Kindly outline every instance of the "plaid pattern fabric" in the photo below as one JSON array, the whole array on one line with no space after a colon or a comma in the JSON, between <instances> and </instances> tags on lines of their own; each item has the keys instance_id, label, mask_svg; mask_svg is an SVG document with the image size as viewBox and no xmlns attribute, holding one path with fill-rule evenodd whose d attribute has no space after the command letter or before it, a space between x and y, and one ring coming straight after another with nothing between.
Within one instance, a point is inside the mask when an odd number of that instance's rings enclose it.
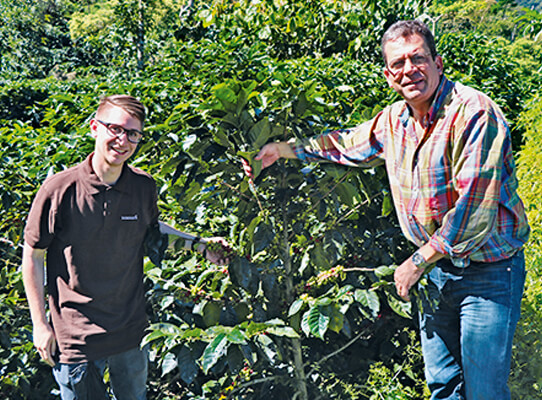
<instances>
[{"instance_id":1,"label":"plaid pattern fabric","mask_svg":"<svg viewBox=\"0 0 542 400\"><path fill-rule=\"evenodd\" d=\"M396 102L382 111L373 119L351 129L340 130L292 143L293 150L299 159L307 161L329 161L352 166L372 167L385 163L399 220L405 236L419 246L429 242L434 249L450 256L456 266L467 266L470 261L491 262L508 258L526 243L530 231L522 202L517 193L517 181L508 126L498 106L482 93L443 77L429 111L421 124L416 124L405 101Z\"/></svg>"}]
</instances>

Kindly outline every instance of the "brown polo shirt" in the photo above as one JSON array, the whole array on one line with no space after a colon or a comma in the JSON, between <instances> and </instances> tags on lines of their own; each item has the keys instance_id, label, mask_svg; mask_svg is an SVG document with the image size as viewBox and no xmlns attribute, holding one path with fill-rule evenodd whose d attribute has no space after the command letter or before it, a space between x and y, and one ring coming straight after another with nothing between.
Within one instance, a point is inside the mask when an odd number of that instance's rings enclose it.
<instances>
[{"instance_id":1,"label":"brown polo shirt","mask_svg":"<svg viewBox=\"0 0 542 400\"><path fill-rule=\"evenodd\" d=\"M156 186L154 180L146 173L125 165L117 183L113 186L105 184L97 177L92 168L90 155L83 163L47 178L34 199L25 228L25 242L34 248L47 249L46 257L47 279L51 320L59 346L61 363L71 363L99 359L137 347L142 339L147 322L143 281L143 241L148 226L158 221Z\"/></svg>"}]
</instances>

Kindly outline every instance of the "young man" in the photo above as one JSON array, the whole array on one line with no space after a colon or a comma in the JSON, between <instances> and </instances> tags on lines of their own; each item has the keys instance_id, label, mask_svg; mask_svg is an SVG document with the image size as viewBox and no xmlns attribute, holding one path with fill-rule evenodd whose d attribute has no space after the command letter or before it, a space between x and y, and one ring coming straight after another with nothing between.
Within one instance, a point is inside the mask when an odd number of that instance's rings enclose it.
<instances>
[{"instance_id":1,"label":"young man","mask_svg":"<svg viewBox=\"0 0 542 400\"><path fill-rule=\"evenodd\" d=\"M204 243L197 238L158 222L157 194L154 180L147 173L126 165L143 137L145 108L137 99L123 94L102 98L94 119L90 121L91 134L95 139L95 150L83 163L47 178L33 201L25 230L22 272L33 324L34 343L42 359L53 367L53 373L60 387L62 399L107 399L103 377L104 369L108 364L113 394L118 399L146 399L147 351L139 346L147 326L143 280L144 239L151 226L165 233L178 234L187 240L184 246L203 252L209 260L221 265L227 261L220 252L206 252ZM44 295L44 272L45 256L47 260L47 279L51 322L47 319ZM211 239L226 245L222 238Z\"/></svg>"},{"instance_id":2,"label":"young man","mask_svg":"<svg viewBox=\"0 0 542 400\"><path fill-rule=\"evenodd\" d=\"M274 143L264 146L257 157L265 169L280 158L297 158L307 161L329 161L354 166L374 166L385 163L400 224L404 235L419 247L414 254L398 267L394 276L398 295L409 301L409 291L432 264L437 264L428 274L430 299L426 299L420 314L421 338L426 368L426 377L433 399L506 400L511 398L507 384L513 336L519 316L525 273L522 247L528 238L529 229L523 205L517 194L517 182L508 125L496 104L480 92L448 80L443 73L443 61L436 51L433 35L424 24L417 21L400 21L389 27L382 40L382 49L385 65L384 74L389 85L401 95L403 100L388 106L373 119L355 128L333 132L305 140Z\"/></svg>"}]
</instances>

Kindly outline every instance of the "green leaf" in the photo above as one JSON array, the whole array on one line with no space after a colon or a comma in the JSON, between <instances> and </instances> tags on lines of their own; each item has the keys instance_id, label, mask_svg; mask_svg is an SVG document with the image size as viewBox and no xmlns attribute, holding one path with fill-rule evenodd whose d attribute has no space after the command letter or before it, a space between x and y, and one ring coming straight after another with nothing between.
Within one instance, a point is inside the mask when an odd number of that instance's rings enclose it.
<instances>
[{"instance_id":1,"label":"green leaf","mask_svg":"<svg viewBox=\"0 0 542 400\"><path fill-rule=\"evenodd\" d=\"M230 371L233 375L237 375L242 369L244 365L244 356L239 346L235 345L232 345L228 347L226 356L228 365Z\"/></svg>"},{"instance_id":2,"label":"green leaf","mask_svg":"<svg viewBox=\"0 0 542 400\"><path fill-rule=\"evenodd\" d=\"M253 264L248 261L245 257L235 257L229 267L230 274L233 283L240 286L251 293L256 293L257 288L259 280L258 276L258 272Z\"/></svg>"},{"instance_id":3,"label":"green leaf","mask_svg":"<svg viewBox=\"0 0 542 400\"><path fill-rule=\"evenodd\" d=\"M282 336L292 338L299 338L299 337L298 333L291 327L285 326L282 327L274 326L267 329L266 332L273 335L278 336Z\"/></svg>"},{"instance_id":4,"label":"green leaf","mask_svg":"<svg viewBox=\"0 0 542 400\"><path fill-rule=\"evenodd\" d=\"M289 317L299 312L303 305L304 305L304 301L301 299L296 299L291 305L289 309L288 315Z\"/></svg>"},{"instance_id":5,"label":"green leaf","mask_svg":"<svg viewBox=\"0 0 542 400\"><path fill-rule=\"evenodd\" d=\"M341 299L344 296L348 296L349 292L350 292L353 290L353 286L351 285L346 285L342 287L341 287L338 292L336 296L337 299Z\"/></svg>"},{"instance_id":6,"label":"green leaf","mask_svg":"<svg viewBox=\"0 0 542 400\"><path fill-rule=\"evenodd\" d=\"M201 328L196 328L192 329L185 330L181 338L182 339L200 339L202 335L203 331Z\"/></svg>"},{"instance_id":7,"label":"green leaf","mask_svg":"<svg viewBox=\"0 0 542 400\"><path fill-rule=\"evenodd\" d=\"M226 111L233 113L235 113L237 109L236 104L237 106L237 94L225 83L221 83L223 84L216 85L213 90L215 96L220 102Z\"/></svg>"},{"instance_id":8,"label":"green leaf","mask_svg":"<svg viewBox=\"0 0 542 400\"><path fill-rule=\"evenodd\" d=\"M356 289L354 293L354 299L358 302L363 306L369 309L373 318L376 318L380 310L380 302L377 294L373 291L362 289Z\"/></svg>"},{"instance_id":9,"label":"green leaf","mask_svg":"<svg viewBox=\"0 0 542 400\"><path fill-rule=\"evenodd\" d=\"M237 152L237 155L245 159L249 164L252 168L252 173L255 180L258 177L261 172L262 163L261 160L255 160L254 157L259 153L259 149L254 151L241 151Z\"/></svg>"},{"instance_id":10,"label":"green leaf","mask_svg":"<svg viewBox=\"0 0 542 400\"><path fill-rule=\"evenodd\" d=\"M271 30L269 25L265 25L258 33L258 38L263 41L264 41L270 38L271 36Z\"/></svg>"},{"instance_id":11,"label":"green leaf","mask_svg":"<svg viewBox=\"0 0 542 400\"><path fill-rule=\"evenodd\" d=\"M199 370L198 366L195 359L192 354L189 347L183 345L177 357L177 362L178 366L179 374L182 380L187 384L191 384L197 375Z\"/></svg>"},{"instance_id":12,"label":"green leaf","mask_svg":"<svg viewBox=\"0 0 542 400\"><path fill-rule=\"evenodd\" d=\"M410 302L406 302L401 300L399 300L392 295L391 294L387 294L388 303L394 312L399 315L405 318L412 319L412 305Z\"/></svg>"},{"instance_id":13,"label":"green leaf","mask_svg":"<svg viewBox=\"0 0 542 400\"><path fill-rule=\"evenodd\" d=\"M208 344L203 353L202 358L202 368L204 373L208 373L209 369L213 367L222 355L224 355L228 345L227 337L225 333L221 333L216 336L212 342Z\"/></svg>"},{"instance_id":14,"label":"green leaf","mask_svg":"<svg viewBox=\"0 0 542 400\"><path fill-rule=\"evenodd\" d=\"M275 233L272 227L265 223L260 223L256 228L254 232L253 243L254 253L257 253L267 248L273 241L275 237Z\"/></svg>"},{"instance_id":15,"label":"green leaf","mask_svg":"<svg viewBox=\"0 0 542 400\"><path fill-rule=\"evenodd\" d=\"M205 324L208 327L212 326L217 325L220 320L220 315L223 308L218 303L209 301L204 306L201 314Z\"/></svg>"},{"instance_id":16,"label":"green leaf","mask_svg":"<svg viewBox=\"0 0 542 400\"><path fill-rule=\"evenodd\" d=\"M330 317L326 315L321 312L322 308L318 306L314 306L304 313L301 324L301 327L306 336L310 336L311 333L316 337L323 339L323 336L327 330L329 323Z\"/></svg>"},{"instance_id":17,"label":"green leaf","mask_svg":"<svg viewBox=\"0 0 542 400\"><path fill-rule=\"evenodd\" d=\"M309 252L310 258L311 263L316 267L321 270L328 269L332 266L328 258L328 255L324 249L321 243L317 243Z\"/></svg>"},{"instance_id":18,"label":"green leaf","mask_svg":"<svg viewBox=\"0 0 542 400\"><path fill-rule=\"evenodd\" d=\"M377 277L380 278L387 276L393 275L396 269L396 266L380 266L374 272Z\"/></svg>"},{"instance_id":19,"label":"green leaf","mask_svg":"<svg viewBox=\"0 0 542 400\"><path fill-rule=\"evenodd\" d=\"M265 144L266 144L271 135L271 127L269 121L266 119L264 119L259 121L250 129L248 134L250 139L251 139L253 148L259 149Z\"/></svg>"},{"instance_id":20,"label":"green leaf","mask_svg":"<svg viewBox=\"0 0 542 400\"><path fill-rule=\"evenodd\" d=\"M161 375L162 377L169 373L170 372L178 366L177 359L177 357L172 353L168 353L162 358L162 362L161 364L162 368Z\"/></svg>"},{"instance_id":21,"label":"green leaf","mask_svg":"<svg viewBox=\"0 0 542 400\"><path fill-rule=\"evenodd\" d=\"M294 111L295 115L299 118L302 118L305 114L305 112L309 109L310 105L309 101L307 99L305 92L302 92L299 96L295 104L295 107Z\"/></svg>"},{"instance_id":22,"label":"green leaf","mask_svg":"<svg viewBox=\"0 0 542 400\"><path fill-rule=\"evenodd\" d=\"M278 350L276 345L270 337L264 334L256 336L256 341L260 346L261 349L269 361L272 365L279 361L279 355Z\"/></svg>"},{"instance_id":23,"label":"green leaf","mask_svg":"<svg viewBox=\"0 0 542 400\"><path fill-rule=\"evenodd\" d=\"M344 314L338 309L336 304L335 304L328 306L327 313L328 313L330 317L329 324L329 329L337 333L339 333L343 327L344 323Z\"/></svg>"},{"instance_id":24,"label":"green leaf","mask_svg":"<svg viewBox=\"0 0 542 400\"><path fill-rule=\"evenodd\" d=\"M239 327L235 327L227 334L227 338L230 343L239 344L247 344L247 339L246 334L239 329Z\"/></svg>"},{"instance_id":25,"label":"green leaf","mask_svg":"<svg viewBox=\"0 0 542 400\"><path fill-rule=\"evenodd\" d=\"M202 21L204 29L205 28L207 28L214 23L214 16L211 10L202 10L198 15L199 19Z\"/></svg>"},{"instance_id":26,"label":"green leaf","mask_svg":"<svg viewBox=\"0 0 542 400\"><path fill-rule=\"evenodd\" d=\"M217 273L216 270L211 269L207 269L207 270L200 274L196 282L196 287L201 287L203 282L210 276Z\"/></svg>"},{"instance_id":27,"label":"green leaf","mask_svg":"<svg viewBox=\"0 0 542 400\"><path fill-rule=\"evenodd\" d=\"M316 305L325 306L331 304L333 301L334 300L328 297L321 297L319 298L318 298L315 304Z\"/></svg>"},{"instance_id":28,"label":"green leaf","mask_svg":"<svg viewBox=\"0 0 542 400\"><path fill-rule=\"evenodd\" d=\"M390 193L385 191L382 206L381 215L384 216L389 216L393 210L393 204Z\"/></svg>"},{"instance_id":29,"label":"green leaf","mask_svg":"<svg viewBox=\"0 0 542 400\"><path fill-rule=\"evenodd\" d=\"M234 147L232 143L229 139L227 135L223 130L219 128L220 129L213 130L212 133L214 139L218 144L227 148L232 148Z\"/></svg>"},{"instance_id":30,"label":"green leaf","mask_svg":"<svg viewBox=\"0 0 542 400\"><path fill-rule=\"evenodd\" d=\"M340 198L342 202L346 204L351 207L355 204L354 200L359 197L359 193L353 185L347 182L342 182L336 186L336 191Z\"/></svg>"},{"instance_id":31,"label":"green leaf","mask_svg":"<svg viewBox=\"0 0 542 400\"><path fill-rule=\"evenodd\" d=\"M151 332L145 336L142 342L142 346L147 344L158 339L166 337L174 337L182 335L182 330L177 326L173 324L167 323L162 323L158 324L153 324L150 326Z\"/></svg>"},{"instance_id":32,"label":"green leaf","mask_svg":"<svg viewBox=\"0 0 542 400\"><path fill-rule=\"evenodd\" d=\"M254 232L256 228L260 223L262 219L262 216L258 215L259 216L254 217L250 222L247 229L247 236L246 240L250 243L253 242L254 237Z\"/></svg>"}]
</instances>

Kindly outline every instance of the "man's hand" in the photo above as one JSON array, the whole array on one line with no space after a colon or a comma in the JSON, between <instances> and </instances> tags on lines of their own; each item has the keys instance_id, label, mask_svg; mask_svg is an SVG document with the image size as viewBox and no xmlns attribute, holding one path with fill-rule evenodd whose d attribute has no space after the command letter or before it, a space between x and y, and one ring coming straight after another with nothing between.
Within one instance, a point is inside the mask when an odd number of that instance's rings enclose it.
<instances>
[{"instance_id":1,"label":"man's hand","mask_svg":"<svg viewBox=\"0 0 542 400\"><path fill-rule=\"evenodd\" d=\"M412 262L411 258L409 258L399 266L396 270L394 274L394 279L398 295L406 301L410 301L409 291L418 281L425 271L424 269L416 267L416 265Z\"/></svg>"},{"instance_id":2,"label":"man's hand","mask_svg":"<svg viewBox=\"0 0 542 400\"><path fill-rule=\"evenodd\" d=\"M220 237L214 237L210 238L205 238L203 242L197 246L197 251L205 256L207 260L215 264L220 266L225 265L230 263L233 250L225 239Z\"/></svg>"},{"instance_id":3,"label":"man's hand","mask_svg":"<svg viewBox=\"0 0 542 400\"><path fill-rule=\"evenodd\" d=\"M22 269L23 281L27 297L33 325L33 342L42 360L51 366L55 365L53 357L57 349L56 338L53 330L47 319L45 307L44 278L44 264L46 249L42 249L34 248L25 242L23 250L22 263Z\"/></svg>"},{"instance_id":4,"label":"man's hand","mask_svg":"<svg viewBox=\"0 0 542 400\"><path fill-rule=\"evenodd\" d=\"M42 360L46 363L52 367L55 365L53 358L56 352L57 345L55 336L53 330L49 324L45 323L46 324L35 325L33 328L33 338L34 344Z\"/></svg>"},{"instance_id":5,"label":"man's hand","mask_svg":"<svg viewBox=\"0 0 542 400\"><path fill-rule=\"evenodd\" d=\"M267 144L263 147L255 158L255 160L262 160L262 169L266 168L270 166L275 163L278 159L283 158L296 158L295 154L290 146L287 142L276 142Z\"/></svg>"},{"instance_id":6,"label":"man's hand","mask_svg":"<svg viewBox=\"0 0 542 400\"><path fill-rule=\"evenodd\" d=\"M425 268L418 268L413 262L410 256L406 261L401 264L396 270L394 274L394 279L398 295L406 301L410 301L409 291L418 281L425 272ZM421 254L427 263L432 264L443 258L445 255L434 250L428 242L419 248L417 252Z\"/></svg>"}]
</instances>

